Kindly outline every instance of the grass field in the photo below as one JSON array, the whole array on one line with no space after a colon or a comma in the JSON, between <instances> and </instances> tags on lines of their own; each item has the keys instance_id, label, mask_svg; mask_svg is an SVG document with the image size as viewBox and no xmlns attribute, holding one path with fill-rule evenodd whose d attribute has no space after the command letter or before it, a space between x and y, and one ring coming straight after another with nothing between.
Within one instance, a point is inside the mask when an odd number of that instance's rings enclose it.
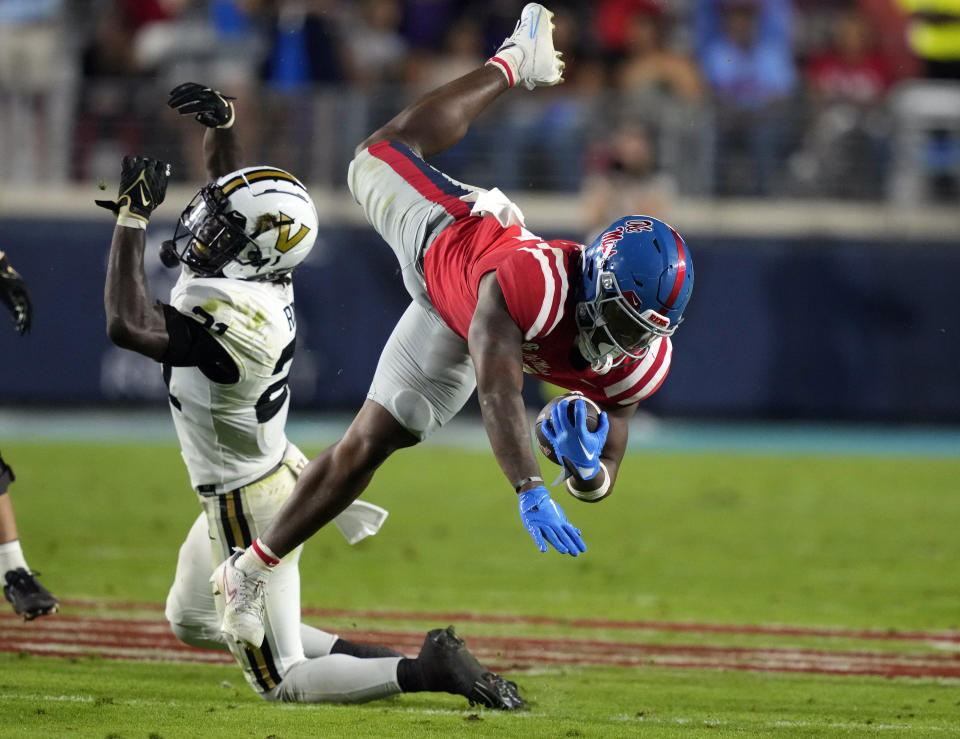
<instances>
[{"instance_id":1,"label":"grass field","mask_svg":"<svg viewBox=\"0 0 960 739\"><path fill-rule=\"evenodd\" d=\"M589 551L579 559L539 553L519 522L514 499L488 452L426 447L403 452L385 465L365 497L392 511L382 533L351 548L331 529L312 539L302 559L305 620L348 636L377 639L414 653L425 629L453 623L479 657L516 680L530 703L529 712L503 714L471 708L458 697L421 693L360 706L283 706L262 703L221 655L178 647L164 629L161 610L181 540L197 512L176 447L166 444L48 443L3 441L2 449L19 476L12 489L27 558L64 603L62 615L27 624L0 616L0 736L150 737L465 736L579 737L776 735L795 736L947 736L960 734L960 592L957 579L960 457L803 456L635 453L611 497L596 506L561 497L569 518L582 529Z\"/></svg>"}]
</instances>

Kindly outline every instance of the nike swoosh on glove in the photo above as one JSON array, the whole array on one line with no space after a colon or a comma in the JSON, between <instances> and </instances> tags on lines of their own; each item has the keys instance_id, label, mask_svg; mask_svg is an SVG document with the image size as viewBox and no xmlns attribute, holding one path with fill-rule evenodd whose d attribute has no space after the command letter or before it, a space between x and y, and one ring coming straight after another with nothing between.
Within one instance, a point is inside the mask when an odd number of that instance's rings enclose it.
<instances>
[{"instance_id":1,"label":"nike swoosh on glove","mask_svg":"<svg viewBox=\"0 0 960 739\"><path fill-rule=\"evenodd\" d=\"M587 410L585 401L578 397L574 402L574 422L570 421L567 406L570 401L558 402L551 411L550 422L542 425L543 434L552 446L559 461L571 472L575 472L582 480L589 480L596 476L600 468L600 458L609 430L609 424L606 412L601 412L596 430L592 432L587 429Z\"/></svg>"},{"instance_id":2,"label":"nike swoosh on glove","mask_svg":"<svg viewBox=\"0 0 960 739\"><path fill-rule=\"evenodd\" d=\"M123 156L118 198L116 201L96 200L96 204L111 211L119 217L128 216L138 219L144 223L148 221L151 214L164 200L171 165L149 157L133 156Z\"/></svg>"}]
</instances>

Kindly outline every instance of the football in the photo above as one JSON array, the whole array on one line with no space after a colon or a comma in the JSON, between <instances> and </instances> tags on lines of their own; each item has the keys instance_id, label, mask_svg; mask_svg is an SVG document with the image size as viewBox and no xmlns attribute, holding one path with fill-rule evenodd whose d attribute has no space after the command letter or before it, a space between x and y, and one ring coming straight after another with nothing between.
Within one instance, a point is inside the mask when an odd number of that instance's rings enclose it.
<instances>
[{"instance_id":1,"label":"football","mask_svg":"<svg viewBox=\"0 0 960 739\"><path fill-rule=\"evenodd\" d=\"M587 398L581 392L573 391L556 397L549 401L538 414L535 425L535 430L538 447L545 457L555 464L560 464L550 443L543 432L543 424L549 421L553 408L562 401L570 401L567 405L567 414L571 423L575 421L574 399L582 399L586 402L587 414L586 424L589 431L595 431L599 424L600 408L595 402Z\"/></svg>"}]
</instances>

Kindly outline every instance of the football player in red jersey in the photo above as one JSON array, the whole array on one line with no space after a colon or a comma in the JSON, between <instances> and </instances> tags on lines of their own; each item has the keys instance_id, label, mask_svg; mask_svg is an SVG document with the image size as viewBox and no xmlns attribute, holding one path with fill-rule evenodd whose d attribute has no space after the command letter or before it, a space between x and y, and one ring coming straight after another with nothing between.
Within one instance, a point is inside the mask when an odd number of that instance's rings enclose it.
<instances>
[{"instance_id":1,"label":"football player in red jersey","mask_svg":"<svg viewBox=\"0 0 960 739\"><path fill-rule=\"evenodd\" d=\"M549 436L557 454L578 471L566 481L572 489L601 496L613 486L627 443L627 423L638 402L656 390L669 370L672 336L692 290L694 272L687 247L675 230L651 217L629 216L614 223L589 247L569 241L545 241L527 230L520 210L497 189L485 190L457 182L423 161L457 143L484 108L508 89L520 84L528 89L562 82L563 64L553 46L551 13L539 4L526 5L515 30L486 65L422 96L359 145L348 173L348 186L370 222L397 254L406 286L413 299L384 348L365 403L340 441L323 452L306 467L293 494L268 529L246 550L221 563L217 576L228 582L264 581L277 560L326 524L363 491L378 468L395 450L413 445L454 417L476 387L487 434L502 471L518 495L521 520L542 553L550 546L574 557L587 550L579 531L552 499L540 476L521 393L524 372L582 393L606 409L595 432L587 431L583 406Z\"/></svg>"}]
</instances>

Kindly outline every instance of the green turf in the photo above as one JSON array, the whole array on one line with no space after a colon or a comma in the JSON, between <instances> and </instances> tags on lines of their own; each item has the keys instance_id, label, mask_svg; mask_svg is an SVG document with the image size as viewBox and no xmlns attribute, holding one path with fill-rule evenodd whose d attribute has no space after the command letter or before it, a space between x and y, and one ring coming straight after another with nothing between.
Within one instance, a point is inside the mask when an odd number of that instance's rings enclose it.
<instances>
[{"instance_id":1,"label":"green turf","mask_svg":"<svg viewBox=\"0 0 960 739\"><path fill-rule=\"evenodd\" d=\"M253 696L232 667L110 662L85 658L73 660L1 655L0 702L5 717L0 736L157 737L297 737L342 735L352 737L406 736L603 737L718 735L855 736L880 732L887 736L948 736L960 730L956 687L923 681L684 670L601 668L556 670L519 677L519 684L531 703L530 711L506 713L470 708L456 696L429 694L406 695L361 706L280 705L263 703Z\"/></svg>"},{"instance_id":2,"label":"green turf","mask_svg":"<svg viewBox=\"0 0 960 739\"><path fill-rule=\"evenodd\" d=\"M350 548L334 529L319 533L302 558L304 605L319 607L734 623L774 623L883 629L943 629L960 627L960 593L957 583L960 460L692 455L631 457L612 498L592 506L557 493L571 520L582 529L589 551L579 559L539 553L519 522L514 496L489 454L427 447L402 452L386 463L365 497L392 511L381 534ZM463 701L452 696L412 695L360 707L277 706L261 704L233 668L219 666L142 664L0 655L0 736L326 736L349 730L351 736L593 736L770 734L838 736L864 734L942 736L960 733L960 689L957 682L674 669L662 667L557 669L518 676L533 708L521 717L465 710ZM3 441L3 453L19 476L11 489L27 557L59 597L163 602L174 567L177 548L198 510L176 447L161 445L44 444ZM661 634L658 641L723 644L758 643L757 638ZM511 627L463 623L460 633L510 634ZM575 638L577 631L558 624L538 633ZM615 638L653 640L649 634L620 634Z\"/></svg>"}]
</instances>

